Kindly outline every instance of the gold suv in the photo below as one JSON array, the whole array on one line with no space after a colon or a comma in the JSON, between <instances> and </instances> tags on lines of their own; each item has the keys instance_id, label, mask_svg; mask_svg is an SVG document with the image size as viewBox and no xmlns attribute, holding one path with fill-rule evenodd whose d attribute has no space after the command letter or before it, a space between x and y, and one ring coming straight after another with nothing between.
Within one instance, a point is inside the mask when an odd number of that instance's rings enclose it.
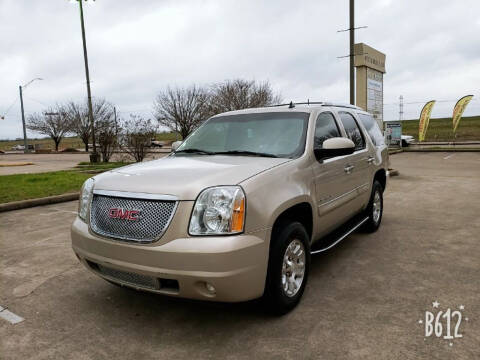
<instances>
[{"instance_id":1,"label":"gold suv","mask_svg":"<svg viewBox=\"0 0 480 360\"><path fill-rule=\"evenodd\" d=\"M165 158L119 168L96 176L86 181L81 192L78 216L71 227L72 248L84 265L99 276L113 283L161 294L195 299L234 302L264 297L273 311L284 314L300 301L308 278L311 255L327 250L358 228L374 232L381 223L388 156L381 131L371 115L354 106L324 103L290 104L271 107L241 110L216 115L208 120L180 144L174 144L172 154Z\"/></svg>"}]
</instances>

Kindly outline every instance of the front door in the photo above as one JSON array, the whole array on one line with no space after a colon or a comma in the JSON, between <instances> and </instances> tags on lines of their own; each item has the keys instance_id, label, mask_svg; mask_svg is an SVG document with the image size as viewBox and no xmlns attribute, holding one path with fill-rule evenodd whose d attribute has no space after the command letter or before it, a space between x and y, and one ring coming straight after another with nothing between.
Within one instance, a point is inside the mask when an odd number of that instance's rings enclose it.
<instances>
[{"instance_id":1,"label":"front door","mask_svg":"<svg viewBox=\"0 0 480 360\"><path fill-rule=\"evenodd\" d=\"M315 184L317 214L320 220L321 227L319 235L323 236L347 220L350 215L348 208L354 194L352 184L351 177L347 170L351 160L350 156L342 156L316 161L313 165L313 169ZM325 140L329 138L342 136L339 126L332 112L327 111L319 114L316 120L315 128L314 147L320 148Z\"/></svg>"}]
</instances>

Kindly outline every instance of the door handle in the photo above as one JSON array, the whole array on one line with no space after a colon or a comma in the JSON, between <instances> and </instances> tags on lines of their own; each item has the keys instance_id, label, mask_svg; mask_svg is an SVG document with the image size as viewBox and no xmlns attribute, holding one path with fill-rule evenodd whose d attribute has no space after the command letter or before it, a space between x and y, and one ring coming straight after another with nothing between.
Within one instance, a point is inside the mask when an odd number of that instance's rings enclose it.
<instances>
[{"instance_id":1,"label":"door handle","mask_svg":"<svg viewBox=\"0 0 480 360\"><path fill-rule=\"evenodd\" d=\"M368 157L367 161L370 165L371 164L374 162L375 158L373 156L369 156L371 157Z\"/></svg>"},{"instance_id":2,"label":"door handle","mask_svg":"<svg viewBox=\"0 0 480 360\"><path fill-rule=\"evenodd\" d=\"M350 174L352 170L353 170L355 166L351 165L346 165L348 166L344 167L344 171L348 174Z\"/></svg>"}]
</instances>

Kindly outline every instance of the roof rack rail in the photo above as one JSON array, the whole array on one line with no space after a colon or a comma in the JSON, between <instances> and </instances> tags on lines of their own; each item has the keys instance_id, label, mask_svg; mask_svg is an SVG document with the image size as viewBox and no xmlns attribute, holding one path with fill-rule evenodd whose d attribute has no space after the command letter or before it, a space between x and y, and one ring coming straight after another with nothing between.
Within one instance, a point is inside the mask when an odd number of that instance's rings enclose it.
<instances>
[{"instance_id":1,"label":"roof rack rail","mask_svg":"<svg viewBox=\"0 0 480 360\"><path fill-rule=\"evenodd\" d=\"M271 105L265 107L274 107L289 106L287 107L292 108L298 105L311 105L332 106L337 107L350 108L359 110L363 110L362 108L354 105L341 103L324 102L312 101L309 101L305 102L292 102L288 103Z\"/></svg>"}]
</instances>

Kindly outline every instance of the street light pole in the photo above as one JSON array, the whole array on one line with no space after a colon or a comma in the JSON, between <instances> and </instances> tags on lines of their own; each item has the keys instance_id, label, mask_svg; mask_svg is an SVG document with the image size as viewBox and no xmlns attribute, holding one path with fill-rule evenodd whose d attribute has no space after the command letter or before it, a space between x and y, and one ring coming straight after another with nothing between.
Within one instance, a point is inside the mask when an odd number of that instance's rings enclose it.
<instances>
[{"instance_id":1,"label":"street light pole","mask_svg":"<svg viewBox=\"0 0 480 360\"><path fill-rule=\"evenodd\" d=\"M350 104L355 105L355 80L354 75L355 77L354 62L354 34L355 30L354 17L354 0L349 0L349 17L350 23L349 30L350 36Z\"/></svg>"},{"instance_id":2,"label":"street light pole","mask_svg":"<svg viewBox=\"0 0 480 360\"><path fill-rule=\"evenodd\" d=\"M24 145L24 153L28 153L29 152L28 148L27 139L26 127L24 111L23 98L22 91L22 87L20 84L19 89L20 97L21 109L22 123L23 127Z\"/></svg>"},{"instance_id":3,"label":"street light pole","mask_svg":"<svg viewBox=\"0 0 480 360\"><path fill-rule=\"evenodd\" d=\"M84 20L83 11L82 0L77 0L79 4L81 25L82 38L83 42L83 46L85 69L87 87L88 107L90 124L91 132L92 139L93 151L90 157L90 161L95 163L99 161L99 154L97 153L95 135L94 122L91 97L90 80L88 62L87 47L86 42Z\"/></svg>"},{"instance_id":4,"label":"street light pole","mask_svg":"<svg viewBox=\"0 0 480 360\"><path fill-rule=\"evenodd\" d=\"M29 151L28 147L27 138L26 125L24 112L23 95L23 88L25 88L29 85L36 80L44 80L41 78L34 78L22 87L20 84L19 89L21 108L21 112L23 129L24 141L24 153L28 153Z\"/></svg>"}]
</instances>

